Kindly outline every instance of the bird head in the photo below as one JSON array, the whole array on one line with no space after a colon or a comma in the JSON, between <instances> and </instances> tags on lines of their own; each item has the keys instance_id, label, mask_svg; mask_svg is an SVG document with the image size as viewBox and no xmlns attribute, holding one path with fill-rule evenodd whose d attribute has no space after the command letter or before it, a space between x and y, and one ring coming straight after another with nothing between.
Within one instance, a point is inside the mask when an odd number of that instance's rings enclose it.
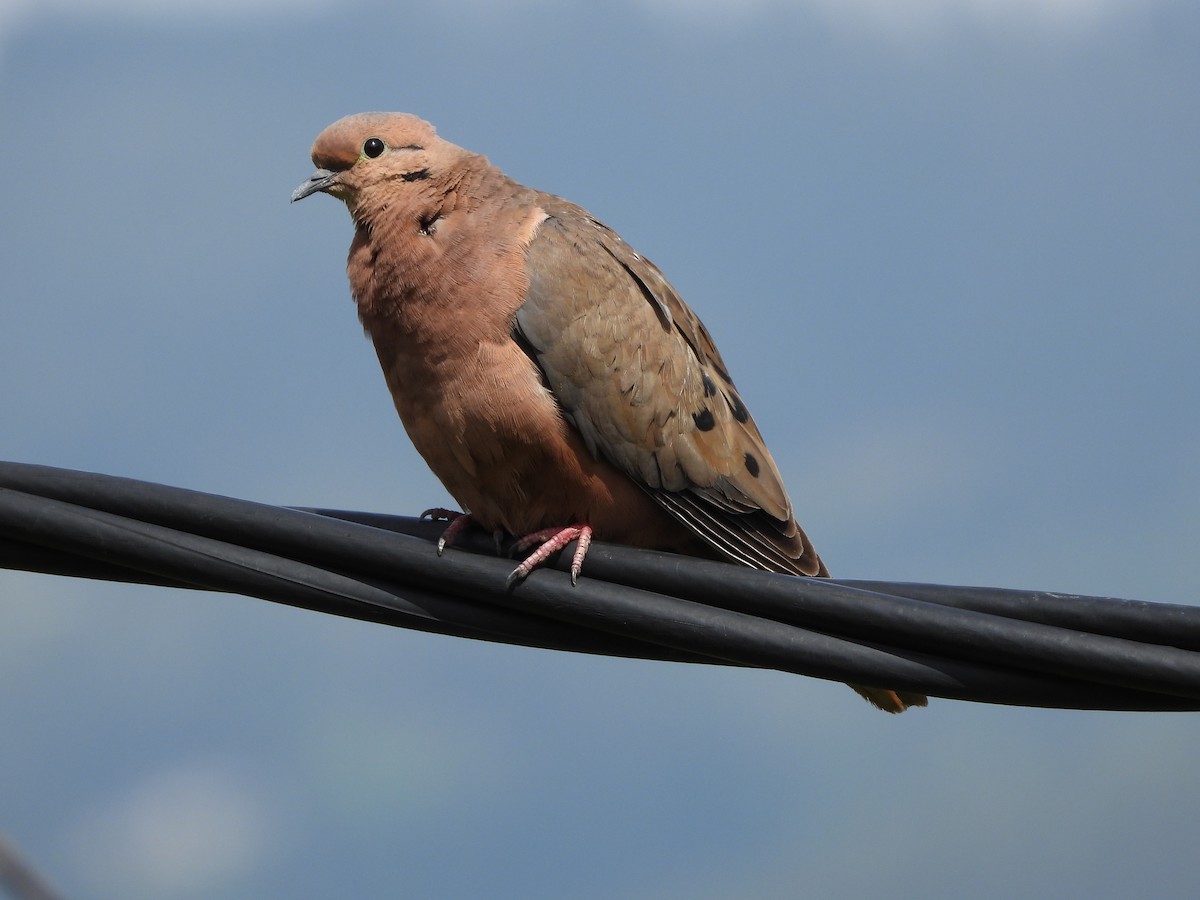
<instances>
[{"instance_id":1,"label":"bird head","mask_svg":"<svg viewBox=\"0 0 1200 900\"><path fill-rule=\"evenodd\" d=\"M317 170L294 191L291 198L293 202L318 192L323 192L345 201L353 214L363 194L379 186L423 181L431 178L435 170L455 156L467 153L440 138L430 124L412 115L397 113L363 113L346 117L327 127L316 139L311 155Z\"/></svg>"}]
</instances>

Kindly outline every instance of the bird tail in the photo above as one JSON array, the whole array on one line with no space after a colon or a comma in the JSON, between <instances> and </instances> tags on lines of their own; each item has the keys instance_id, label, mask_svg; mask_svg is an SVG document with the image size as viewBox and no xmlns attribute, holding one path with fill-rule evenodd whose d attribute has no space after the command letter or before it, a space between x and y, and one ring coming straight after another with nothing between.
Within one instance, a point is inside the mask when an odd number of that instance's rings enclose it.
<instances>
[{"instance_id":1,"label":"bird tail","mask_svg":"<svg viewBox=\"0 0 1200 900\"><path fill-rule=\"evenodd\" d=\"M878 709L891 713L900 713L911 707L918 706L922 707L927 706L928 700L926 696L920 694L868 687L854 684L848 684L852 689Z\"/></svg>"}]
</instances>

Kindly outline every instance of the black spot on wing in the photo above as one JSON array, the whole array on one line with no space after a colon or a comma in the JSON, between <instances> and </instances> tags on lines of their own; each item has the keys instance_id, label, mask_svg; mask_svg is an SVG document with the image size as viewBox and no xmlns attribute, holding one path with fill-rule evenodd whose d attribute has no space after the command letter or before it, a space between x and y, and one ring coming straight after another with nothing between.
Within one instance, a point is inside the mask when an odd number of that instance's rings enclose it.
<instances>
[{"instance_id":1,"label":"black spot on wing","mask_svg":"<svg viewBox=\"0 0 1200 900\"><path fill-rule=\"evenodd\" d=\"M725 398L735 419L741 423L746 423L749 419L749 414L740 397L734 390L725 391Z\"/></svg>"},{"instance_id":2,"label":"black spot on wing","mask_svg":"<svg viewBox=\"0 0 1200 900\"><path fill-rule=\"evenodd\" d=\"M702 374L702 384L705 397L710 397L715 395L717 391L716 385L714 383L706 372Z\"/></svg>"},{"instance_id":3,"label":"black spot on wing","mask_svg":"<svg viewBox=\"0 0 1200 900\"><path fill-rule=\"evenodd\" d=\"M758 478L760 471L760 465L756 457L752 453L746 452L744 459L745 467L751 476Z\"/></svg>"},{"instance_id":4,"label":"black spot on wing","mask_svg":"<svg viewBox=\"0 0 1200 900\"><path fill-rule=\"evenodd\" d=\"M700 431L711 431L715 426L715 419L711 410L706 407L699 412L693 413L692 417L697 427Z\"/></svg>"}]
</instances>

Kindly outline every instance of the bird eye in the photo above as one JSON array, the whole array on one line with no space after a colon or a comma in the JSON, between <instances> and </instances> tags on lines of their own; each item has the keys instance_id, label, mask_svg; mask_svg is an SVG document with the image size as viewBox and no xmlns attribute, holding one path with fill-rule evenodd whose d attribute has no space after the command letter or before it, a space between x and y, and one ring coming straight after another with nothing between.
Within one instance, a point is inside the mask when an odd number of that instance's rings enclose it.
<instances>
[{"instance_id":1,"label":"bird eye","mask_svg":"<svg viewBox=\"0 0 1200 900\"><path fill-rule=\"evenodd\" d=\"M386 148L385 143L380 139L376 137L371 137L364 142L363 149L363 154L369 158L376 158L380 156Z\"/></svg>"}]
</instances>

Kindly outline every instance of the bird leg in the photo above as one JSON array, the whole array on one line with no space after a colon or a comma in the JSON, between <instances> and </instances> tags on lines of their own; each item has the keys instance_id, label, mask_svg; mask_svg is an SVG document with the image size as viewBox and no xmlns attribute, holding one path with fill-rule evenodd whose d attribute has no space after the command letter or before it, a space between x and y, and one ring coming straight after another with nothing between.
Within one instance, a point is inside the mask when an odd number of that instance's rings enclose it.
<instances>
[{"instance_id":1,"label":"bird leg","mask_svg":"<svg viewBox=\"0 0 1200 900\"><path fill-rule=\"evenodd\" d=\"M592 529L589 525L581 523L573 526L547 528L524 536L515 543L512 549L513 554L522 552L535 545L540 545L509 575L506 584L509 588L526 577L538 566L573 540L577 541L570 570L572 585L576 584L583 562L592 539Z\"/></svg>"}]
</instances>

